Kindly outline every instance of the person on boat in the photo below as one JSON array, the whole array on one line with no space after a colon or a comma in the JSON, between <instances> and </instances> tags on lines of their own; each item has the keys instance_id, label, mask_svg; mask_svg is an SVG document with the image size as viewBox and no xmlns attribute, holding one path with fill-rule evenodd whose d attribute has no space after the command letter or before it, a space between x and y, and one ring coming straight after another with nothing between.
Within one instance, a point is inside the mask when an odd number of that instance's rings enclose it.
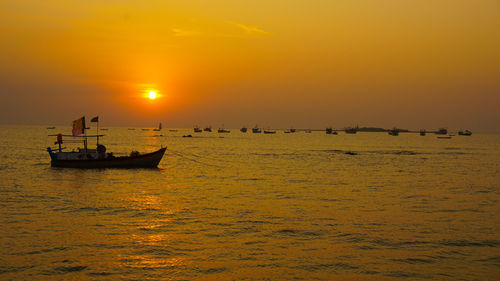
<instances>
[{"instance_id":1,"label":"person on boat","mask_svg":"<svg viewBox=\"0 0 500 281\"><path fill-rule=\"evenodd\" d=\"M104 145L100 144L98 145L96 151L97 149L99 159L104 159L106 155L106 147Z\"/></svg>"}]
</instances>

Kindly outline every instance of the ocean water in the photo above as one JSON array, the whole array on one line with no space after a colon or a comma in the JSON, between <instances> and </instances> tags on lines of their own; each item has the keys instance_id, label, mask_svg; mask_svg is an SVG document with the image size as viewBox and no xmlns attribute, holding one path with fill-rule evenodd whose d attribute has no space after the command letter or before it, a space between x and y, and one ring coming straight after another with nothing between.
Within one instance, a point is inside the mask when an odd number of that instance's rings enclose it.
<instances>
[{"instance_id":1,"label":"ocean water","mask_svg":"<svg viewBox=\"0 0 500 281\"><path fill-rule=\"evenodd\" d=\"M500 273L500 134L474 134L469 137L455 136L450 139L438 139L435 135L401 134L397 138L384 133L368 133L327 135L323 132L284 134L281 130L274 135L242 133L234 129L230 134L206 133L194 134L191 129L157 132L110 127L102 141L112 152L151 151L166 145L168 149L158 169L115 169L87 170L52 168L45 148L56 140L47 134L70 132L69 126L51 130L38 126L1 126L0 134L0 280L370 280L499 280ZM191 133L194 138L182 138Z\"/></svg>"}]
</instances>

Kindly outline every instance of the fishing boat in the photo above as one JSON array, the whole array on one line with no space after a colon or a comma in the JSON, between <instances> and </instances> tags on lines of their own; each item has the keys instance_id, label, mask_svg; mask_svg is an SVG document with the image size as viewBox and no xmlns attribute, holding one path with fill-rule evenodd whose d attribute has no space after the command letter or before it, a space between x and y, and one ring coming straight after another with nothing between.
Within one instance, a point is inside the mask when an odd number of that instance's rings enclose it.
<instances>
[{"instance_id":1,"label":"fishing boat","mask_svg":"<svg viewBox=\"0 0 500 281\"><path fill-rule=\"evenodd\" d=\"M463 136L471 136L472 134L473 133L469 130L462 131L461 129L458 133L458 135Z\"/></svg>"},{"instance_id":2,"label":"fishing boat","mask_svg":"<svg viewBox=\"0 0 500 281\"><path fill-rule=\"evenodd\" d=\"M389 130L388 129L388 134L394 136L398 136L399 134L399 132L400 130L396 128L394 128Z\"/></svg>"},{"instance_id":3,"label":"fishing boat","mask_svg":"<svg viewBox=\"0 0 500 281\"><path fill-rule=\"evenodd\" d=\"M207 132L212 132L212 127L210 126L206 127L203 129L203 130Z\"/></svg>"},{"instance_id":4,"label":"fishing boat","mask_svg":"<svg viewBox=\"0 0 500 281\"><path fill-rule=\"evenodd\" d=\"M245 133L247 132L247 128L246 127L242 127L240 130L240 132Z\"/></svg>"},{"instance_id":5,"label":"fishing boat","mask_svg":"<svg viewBox=\"0 0 500 281\"><path fill-rule=\"evenodd\" d=\"M253 129L252 127L252 133L262 133L261 129L256 125Z\"/></svg>"},{"instance_id":6,"label":"fishing boat","mask_svg":"<svg viewBox=\"0 0 500 281\"><path fill-rule=\"evenodd\" d=\"M202 131L202 129L197 126L194 127L194 132L197 133L201 133Z\"/></svg>"},{"instance_id":7,"label":"fishing boat","mask_svg":"<svg viewBox=\"0 0 500 281\"><path fill-rule=\"evenodd\" d=\"M218 133L230 133L230 131L223 128L219 128L218 131Z\"/></svg>"},{"instance_id":8,"label":"fishing boat","mask_svg":"<svg viewBox=\"0 0 500 281\"><path fill-rule=\"evenodd\" d=\"M73 130L71 135L56 134L48 136L57 136L56 144L59 146L56 148L47 147L47 151L50 155L52 167L71 168L156 168L160 162L167 148L163 147L156 151L148 153L140 153L137 151L133 151L127 156L116 156L111 152L107 152L106 147L99 143L99 138L105 136L97 134L95 135L87 135L85 131L85 117L73 121ZM83 144L83 148L78 148L71 151L62 151L67 148L62 147L62 143L81 143ZM88 138L94 138L97 140L96 149L88 148ZM95 117L91 122L99 122ZM63 138L71 138L68 140L63 140Z\"/></svg>"},{"instance_id":9,"label":"fishing boat","mask_svg":"<svg viewBox=\"0 0 500 281\"><path fill-rule=\"evenodd\" d=\"M426 130L425 129L421 129L420 132L420 136L425 136L426 134Z\"/></svg>"},{"instance_id":10,"label":"fishing boat","mask_svg":"<svg viewBox=\"0 0 500 281\"><path fill-rule=\"evenodd\" d=\"M332 134L333 130L331 127L327 127L329 128L326 128L326 134Z\"/></svg>"},{"instance_id":11,"label":"fishing boat","mask_svg":"<svg viewBox=\"0 0 500 281\"><path fill-rule=\"evenodd\" d=\"M439 128L441 129L437 129L439 130L434 133L440 135L444 135L448 134L448 130L445 128Z\"/></svg>"},{"instance_id":12,"label":"fishing boat","mask_svg":"<svg viewBox=\"0 0 500 281\"><path fill-rule=\"evenodd\" d=\"M276 131L274 130L264 130L264 134L276 134Z\"/></svg>"},{"instance_id":13,"label":"fishing boat","mask_svg":"<svg viewBox=\"0 0 500 281\"><path fill-rule=\"evenodd\" d=\"M162 129L162 125L160 122L158 128L152 130L155 131L161 131Z\"/></svg>"}]
</instances>

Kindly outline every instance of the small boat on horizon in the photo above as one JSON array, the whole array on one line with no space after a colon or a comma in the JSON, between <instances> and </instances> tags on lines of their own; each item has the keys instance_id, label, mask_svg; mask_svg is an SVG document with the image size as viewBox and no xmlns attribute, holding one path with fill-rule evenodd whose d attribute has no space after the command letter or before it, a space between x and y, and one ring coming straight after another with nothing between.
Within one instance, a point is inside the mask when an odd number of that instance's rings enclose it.
<instances>
[{"instance_id":1,"label":"small boat on horizon","mask_svg":"<svg viewBox=\"0 0 500 281\"><path fill-rule=\"evenodd\" d=\"M446 135L448 132L449 131L445 128L439 128L438 131L435 132L435 134L442 135Z\"/></svg>"},{"instance_id":2,"label":"small boat on horizon","mask_svg":"<svg viewBox=\"0 0 500 281\"><path fill-rule=\"evenodd\" d=\"M206 127L202 130L208 132L212 132L212 127L210 126Z\"/></svg>"},{"instance_id":3,"label":"small boat on horizon","mask_svg":"<svg viewBox=\"0 0 500 281\"><path fill-rule=\"evenodd\" d=\"M389 130L388 129L388 134L394 136L398 136L400 131L398 128L394 128Z\"/></svg>"},{"instance_id":4,"label":"small boat on horizon","mask_svg":"<svg viewBox=\"0 0 500 281\"><path fill-rule=\"evenodd\" d=\"M245 133L247 132L247 127L242 127L240 130L240 132Z\"/></svg>"},{"instance_id":5,"label":"small boat on horizon","mask_svg":"<svg viewBox=\"0 0 500 281\"><path fill-rule=\"evenodd\" d=\"M274 130L264 130L264 134L276 134L276 131Z\"/></svg>"},{"instance_id":6,"label":"small boat on horizon","mask_svg":"<svg viewBox=\"0 0 500 281\"><path fill-rule=\"evenodd\" d=\"M469 130L463 130L465 131L460 130L458 133L458 135L463 136L471 136L472 134L473 133Z\"/></svg>"},{"instance_id":7,"label":"small boat on horizon","mask_svg":"<svg viewBox=\"0 0 500 281\"><path fill-rule=\"evenodd\" d=\"M219 128L218 131L218 133L230 133L230 131L223 128Z\"/></svg>"},{"instance_id":8,"label":"small boat on horizon","mask_svg":"<svg viewBox=\"0 0 500 281\"><path fill-rule=\"evenodd\" d=\"M252 129L252 133L262 133L262 131L257 125L253 128Z\"/></svg>"},{"instance_id":9,"label":"small boat on horizon","mask_svg":"<svg viewBox=\"0 0 500 281\"><path fill-rule=\"evenodd\" d=\"M153 129L153 131L161 131L162 129L162 124L160 121L158 128Z\"/></svg>"},{"instance_id":10,"label":"small boat on horizon","mask_svg":"<svg viewBox=\"0 0 500 281\"><path fill-rule=\"evenodd\" d=\"M197 126L194 127L194 132L197 133L201 133L202 131L202 129Z\"/></svg>"},{"instance_id":11,"label":"small boat on horizon","mask_svg":"<svg viewBox=\"0 0 500 281\"><path fill-rule=\"evenodd\" d=\"M420 132L420 136L425 136L426 134L426 130L425 129L421 129Z\"/></svg>"},{"instance_id":12,"label":"small boat on horizon","mask_svg":"<svg viewBox=\"0 0 500 281\"><path fill-rule=\"evenodd\" d=\"M50 127L45 128L49 130L56 129L56 127L54 126L50 126L52 127Z\"/></svg>"}]
</instances>

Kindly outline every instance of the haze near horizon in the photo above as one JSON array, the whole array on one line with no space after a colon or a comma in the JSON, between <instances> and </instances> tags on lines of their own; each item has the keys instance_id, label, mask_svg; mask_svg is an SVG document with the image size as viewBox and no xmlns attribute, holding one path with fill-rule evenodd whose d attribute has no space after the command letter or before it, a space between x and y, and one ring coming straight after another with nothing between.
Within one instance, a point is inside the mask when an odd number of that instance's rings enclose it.
<instances>
[{"instance_id":1,"label":"haze near horizon","mask_svg":"<svg viewBox=\"0 0 500 281\"><path fill-rule=\"evenodd\" d=\"M428 2L387 0L383 1L266 1L238 2L221 0L207 1L70 1L0 0L0 124L69 124L78 117L99 115L106 126L155 126L160 122L169 127L220 126L231 128L259 125L277 128L322 128L328 126L340 128L351 125L407 128L411 129L444 127L479 131L500 132L500 2L491 0L470 1L460 0L445 0Z\"/></svg>"}]
</instances>

